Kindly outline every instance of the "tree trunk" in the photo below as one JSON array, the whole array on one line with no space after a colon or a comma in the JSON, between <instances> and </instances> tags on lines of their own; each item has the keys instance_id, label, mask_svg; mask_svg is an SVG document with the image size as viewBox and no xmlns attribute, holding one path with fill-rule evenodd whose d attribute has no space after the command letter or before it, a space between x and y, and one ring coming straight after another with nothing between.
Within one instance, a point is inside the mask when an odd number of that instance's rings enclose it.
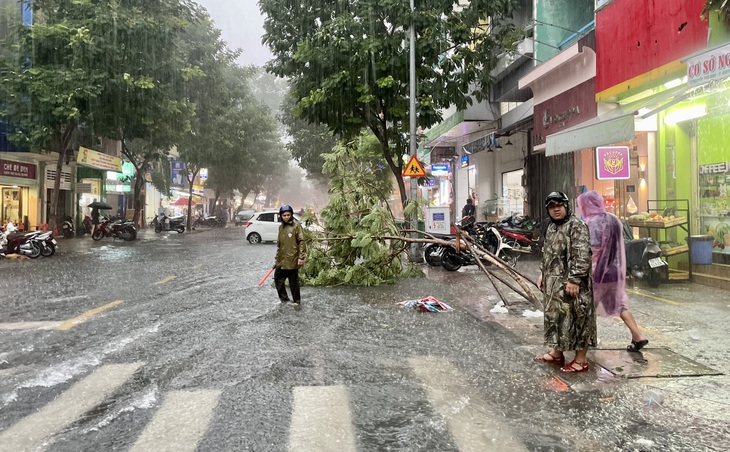
<instances>
[{"instance_id":1,"label":"tree trunk","mask_svg":"<svg viewBox=\"0 0 730 452\"><path fill-rule=\"evenodd\" d=\"M195 169L195 170L192 174L188 172L189 191L188 204L188 210L186 230L191 231L191 220L192 206L193 184L194 180L198 173L199 169Z\"/></svg>"},{"instance_id":2,"label":"tree trunk","mask_svg":"<svg viewBox=\"0 0 730 452\"><path fill-rule=\"evenodd\" d=\"M141 198L145 180L143 174L142 176L140 170L135 171L134 196L134 208L133 221L140 226L144 227L144 217L140 222L140 217L143 210L143 204Z\"/></svg>"},{"instance_id":3,"label":"tree trunk","mask_svg":"<svg viewBox=\"0 0 730 452\"><path fill-rule=\"evenodd\" d=\"M56 175L50 203L50 207L49 230L54 232L57 225L62 223L61 212L59 212L59 206L60 188L62 176L62 169L66 155L66 151L76 128L76 124L69 124L61 134L58 143L58 158L56 164Z\"/></svg>"}]
</instances>

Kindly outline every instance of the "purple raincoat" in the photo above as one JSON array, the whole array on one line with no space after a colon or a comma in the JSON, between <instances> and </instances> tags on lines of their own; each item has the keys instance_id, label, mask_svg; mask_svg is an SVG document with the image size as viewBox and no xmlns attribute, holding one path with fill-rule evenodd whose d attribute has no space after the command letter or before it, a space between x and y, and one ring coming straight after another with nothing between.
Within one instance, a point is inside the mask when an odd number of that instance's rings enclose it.
<instances>
[{"instance_id":1,"label":"purple raincoat","mask_svg":"<svg viewBox=\"0 0 730 452\"><path fill-rule=\"evenodd\" d=\"M622 224L619 219L605 210L603 197L595 191L589 191L578 197L577 203L589 229L592 254L594 300L598 314L616 316L627 309L626 304L628 299L625 288L626 282L626 263Z\"/></svg>"}]
</instances>

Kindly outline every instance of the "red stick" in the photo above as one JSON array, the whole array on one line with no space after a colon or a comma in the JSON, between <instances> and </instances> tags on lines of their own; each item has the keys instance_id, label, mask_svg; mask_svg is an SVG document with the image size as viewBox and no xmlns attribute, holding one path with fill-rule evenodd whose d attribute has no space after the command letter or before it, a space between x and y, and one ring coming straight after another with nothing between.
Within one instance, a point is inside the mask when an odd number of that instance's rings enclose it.
<instances>
[{"instance_id":1,"label":"red stick","mask_svg":"<svg viewBox=\"0 0 730 452\"><path fill-rule=\"evenodd\" d=\"M261 287L269 276L270 276L273 271L274 271L275 267L272 267L268 272L258 284L259 287Z\"/></svg>"}]
</instances>

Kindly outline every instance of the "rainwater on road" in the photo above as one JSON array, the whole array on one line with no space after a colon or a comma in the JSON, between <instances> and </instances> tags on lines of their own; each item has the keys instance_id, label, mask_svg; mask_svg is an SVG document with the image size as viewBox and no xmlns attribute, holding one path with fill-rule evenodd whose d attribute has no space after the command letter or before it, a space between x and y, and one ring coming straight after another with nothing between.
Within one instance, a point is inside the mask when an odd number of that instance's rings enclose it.
<instances>
[{"instance_id":1,"label":"rainwater on road","mask_svg":"<svg viewBox=\"0 0 730 452\"><path fill-rule=\"evenodd\" d=\"M589 373L565 377L557 368L533 363L532 356L542 353L542 319L522 316L532 306L507 289L509 305L505 315L489 312L499 300L486 278L472 267L453 273L423 266L425 276L378 287L303 287L301 307L279 303L271 279L257 286L274 261L275 244L248 245L239 227L180 234L143 231L134 243L84 238L60 241L59 253L49 258L0 260L0 451L161 450L242 451L502 451L724 450L730 423L726 375L626 378L617 367L606 370L594 362ZM632 309L657 351L668 350L722 374L730 371L725 327L730 309L724 293L687 284L654 291L640 287L632 288ZM621 349L628 343L628 331L615 319L599 319L600 348ZM455 308L445 313L422 313L401 308L397 302L432 296ZM516 267L535 277L537 261L523 259ZM630 354L616 350L616 359L632 361ZM646 353L649 373L654 355Z\"/></svg>"}]
</instances>

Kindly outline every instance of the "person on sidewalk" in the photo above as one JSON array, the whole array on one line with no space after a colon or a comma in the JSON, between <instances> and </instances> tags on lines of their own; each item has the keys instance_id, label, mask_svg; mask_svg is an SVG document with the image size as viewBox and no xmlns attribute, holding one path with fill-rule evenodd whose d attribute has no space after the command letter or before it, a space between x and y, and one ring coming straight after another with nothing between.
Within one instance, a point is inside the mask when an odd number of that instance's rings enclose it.
<instances>
[{"instance_id":1,"label":"person on sidewalk","mask_svg":"<svg viewBox=\"0 0 730 452\"><path fill-rule=\"evenodd\" d=\"M463 207L462 212L462 217L468 217L472 220L470 221L475 221L476 217L476 209L473 203L472 197L468 197L466 201L466 205Z\"/></svg>"},{"instance_id":2,"label":"person on sidewalk","mask_svg":"<svg viewBox=\"0 0 730 452\"><path fill-rule=\"evenodd\" d=\"M623 238L623 227L619 219L610 213L606 212L603 198L597 191L588 191L578 197L577 203L589 229L592 254L593 280L594 299L597 311L600 315L619 316L630 330L632 337L631 344L626 347L629 352L637 352L647 345L649 341L641 332L632 314L627 307L628 297L626 293L626 267L625 246Z\"/></svg>"},{"instance_id":3,"label":"person on sidewalk","mask_svg":"<svg viewBox=\"0 0 730 452\"><path fill-rule=\"evenodd\" d=\"M294 220L292 207L288 205L283 205L279 211L279 218L282 223L279 228L274 276L275 286L281 303L290 301L285 286L285 281L288 280L292 295L291 299L294 305L299 305L301 301L298 271L304 264L305 252L304 241L304 237L301 225Z\"/></svg>"},{"instance_id":4,"label":"person on sidewalk","mask_svg":"<svg viewBox=\"0 0 730 452\"><path fill-rule=\"evenodd\" d=\"M544 202L551 221L547 231L543 248L541 271L538 281L538 286L545 294L544 332L545 344L553 348L549 352L533 359L539 362L561 365L561 371L568 373L584 372L590 370L587 355L587 347L595 347L597 343L597 328L592 286L591 255L589 232L587 226L572 214L568 197L563 192L551 192ZM566 365L564 352L575 350L575 359Z\"/></svg>"}]
</instances>

